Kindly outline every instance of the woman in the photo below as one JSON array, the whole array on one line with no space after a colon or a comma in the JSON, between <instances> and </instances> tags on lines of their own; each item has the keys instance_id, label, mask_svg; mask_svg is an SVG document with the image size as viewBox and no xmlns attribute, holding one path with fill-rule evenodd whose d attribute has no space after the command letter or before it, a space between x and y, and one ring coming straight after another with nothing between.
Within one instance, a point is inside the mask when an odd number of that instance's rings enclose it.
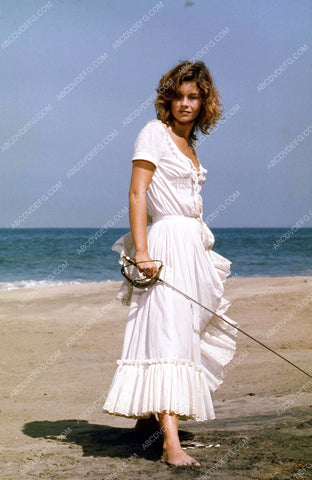
<instances>
[{"instance_id":1,"label":"woman","mask_svg":"<svg viewBox=\"0 0 312 480\"><path fill-rule=\"evenodd\" d=\"M112 249L120 252L120 263L124 262L123 255L134 257L140 271L149 276L156 276L158 269L153 260L161 260L164 264L160 277L219 314L223 314L231 304L223 298L224 283L230 272L230 261L210 250L214 243L213 234L202 219L202 200L200 194L207 170L199 163L194 146L197 130L207 135L221 117L221 104L211 76L204 63L184 61L174 68L160 79L155 105L158 119L148 122L138 135L135 145L129 199L130 232L116 241ZM136 430L152 425L160 427L163 434L163 461L175 465L201 465L181 448L178 433L178 420L192 419L202 421L215 418L211 394L222 382L222 369L233 357L236 346L235 338L236 330L168 287L158 282L147 290L131 289L125 280L119 294L125 304L130 304L122 354L104 408L105 412L137 419Z\"/></svg>"}]
</instances>

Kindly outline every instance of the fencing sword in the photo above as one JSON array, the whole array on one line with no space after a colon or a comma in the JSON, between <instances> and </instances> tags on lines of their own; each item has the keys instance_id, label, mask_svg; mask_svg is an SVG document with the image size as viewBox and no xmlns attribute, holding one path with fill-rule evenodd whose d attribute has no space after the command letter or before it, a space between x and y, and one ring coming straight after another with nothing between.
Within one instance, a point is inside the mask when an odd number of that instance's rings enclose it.
<instances>
[{"instance_id":1,"label":"fencing sword","mask_svg":"<svg viewBox=\"0 0 312 480\"><path fill-rule=\"evenodd\" d=\"M133 284L136 288L147 289L155 284L159 282L177 292L189 300L215 316L235 329L260 345L286 362L307 376L312 379L312 375L308 373L285 357L240 328L234 325L223 317L207 307L169 283L159 277L164 263L160 260L145 261L148 262L153 262L159 265L157 274L152 277L148 277L143 273L141 271L139 277L135 278L131 278L131 272L126 270L130 266L138 268L134 259L127 255L123 255L123 257L128 263L128 265L122 265L121 272L124 277ZM142 264L146 262L138 262Z\"/></svg>"}]
</instances>

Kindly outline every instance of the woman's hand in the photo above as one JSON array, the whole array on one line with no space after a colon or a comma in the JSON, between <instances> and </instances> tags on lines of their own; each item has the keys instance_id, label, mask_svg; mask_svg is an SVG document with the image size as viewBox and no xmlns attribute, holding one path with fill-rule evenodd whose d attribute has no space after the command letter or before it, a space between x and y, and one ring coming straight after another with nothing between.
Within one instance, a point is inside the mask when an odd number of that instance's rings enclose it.
<instances>
[{"instance_id":1,"label":"woman's hand","mask_svg":"<svg viewBox=\"0 0 312 480\"><path fill-rule=\"evenodd\" d=\"M155 276L158 272L159 269L150 257L147 252L141 253L136 253L135 258L136 263L138 268L140 272L144 273L146 277L150 278Z\"/></svg>"}]
</instances>

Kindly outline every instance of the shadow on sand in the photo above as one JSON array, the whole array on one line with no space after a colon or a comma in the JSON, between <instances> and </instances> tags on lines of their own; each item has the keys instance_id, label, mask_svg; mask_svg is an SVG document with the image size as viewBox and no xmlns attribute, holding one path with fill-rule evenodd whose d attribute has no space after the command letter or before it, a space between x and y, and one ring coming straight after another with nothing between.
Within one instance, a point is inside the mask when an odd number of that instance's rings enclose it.
<instances>
[{"instance_id":1,"label":"shadow on sand","mask_svg":"<svg viewBox=\"0 0 312 480\"><path fill-rule=\"evenodd\" d=\"M90 424L85 420L70 420L46 421L34 421L25 424L22 430L24 434L33 438L43 438L59 442L74 443L82 447L83 456L96 456L127 458L131 457L134 453L138 456L151 460L159 459L162 449L162 436L159 430L149 432L148 434L137 433L131 428L118 428L109 426L94 424ZM179 430L179 436L181 441L190 440L194 436L192 433ZM151 444L144 444L150 439ZM154 438L150 437L155 433Z\"/></svg>"}]
</instances>

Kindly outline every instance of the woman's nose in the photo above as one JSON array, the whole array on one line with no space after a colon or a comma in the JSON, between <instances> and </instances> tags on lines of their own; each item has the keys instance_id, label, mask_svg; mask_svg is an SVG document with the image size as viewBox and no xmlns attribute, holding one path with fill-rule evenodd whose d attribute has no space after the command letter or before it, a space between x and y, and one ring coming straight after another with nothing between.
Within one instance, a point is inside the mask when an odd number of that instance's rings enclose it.
<instances>
[{"instance_id":1,"label":"woman's nose","mask_svg":"<svg viewBox=\"0 0 312 480\"><path fill-rule=\"evenodd\" d=\"M181 104L184 105L188 105L188 100L187 96L183 97L181 99Z\"/></svg>"}]
</instances>

